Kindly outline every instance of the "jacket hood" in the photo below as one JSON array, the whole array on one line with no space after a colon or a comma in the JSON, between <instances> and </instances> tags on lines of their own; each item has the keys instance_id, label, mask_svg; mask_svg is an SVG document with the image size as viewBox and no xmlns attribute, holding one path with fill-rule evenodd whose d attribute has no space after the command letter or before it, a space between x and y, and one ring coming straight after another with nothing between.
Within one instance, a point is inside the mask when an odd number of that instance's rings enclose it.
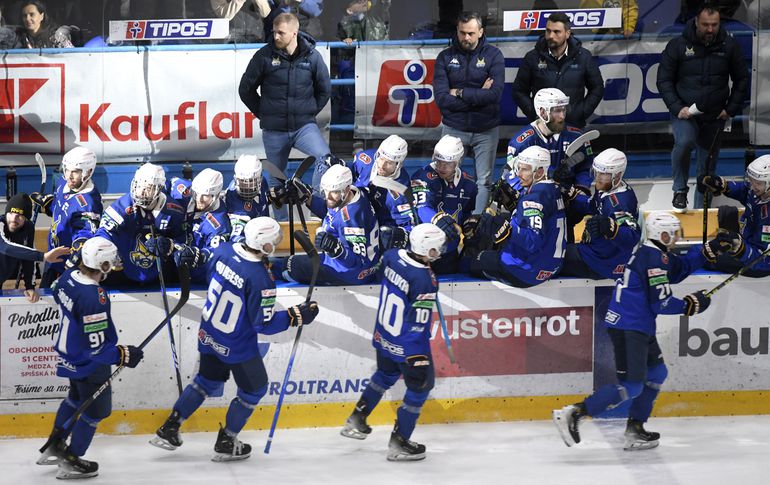
<instances>
[{"instance_id":1,"label":"jacket hood","mask_svg":"<svg viewBox=\"0 0 770 485\"><path fill-rule=\"evenodd\" d=\"M704 45L698 38L696 33L695 18L691 18L687 23L684 30L683 29L682 36L691 44L697 43ZM720 22L720 26L714 41L712 44L718 44L724 42L727 34L722 24Z\"/></svg>"}]
</instances>

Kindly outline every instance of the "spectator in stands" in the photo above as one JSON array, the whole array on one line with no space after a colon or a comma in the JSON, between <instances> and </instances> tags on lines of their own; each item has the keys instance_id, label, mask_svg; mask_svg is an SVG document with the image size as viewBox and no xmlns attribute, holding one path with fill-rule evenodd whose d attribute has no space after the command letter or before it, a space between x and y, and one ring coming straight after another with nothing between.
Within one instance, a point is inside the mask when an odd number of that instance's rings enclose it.
<instances>
[{"instance_id":1,"label":"spectator in stands","mask_svg":"<svg viewBox=\"0 0 770 485\"><path fill-rule=\"evenodd\" d=\"M215 16L221 18L225 18L230 21L229 32L226 42L231 43L255 43L264 41L264 18L269 15L271 8L267 0L210 0L210 4Z\"/></svg>"},{"instance_id":2,"label":"spectator in stands","mask_svg":"<svg viewBox=\"0 0 770 485\"><path fill-rule=\"evenodd\" d=\"M282 170L287 166L290 149L294 147L307 154L316 157L317 162L312 185L317 189L322 175L326 168L322 161L330 150L314 118L329 101L331 89L328 69L320 55L315 49L315 41L303 32L299 32L299 20L294 14L284 13L275 17L273 35L265 46L255 53L241 79L239 90L241 101L259 118L267 158ZM276 184L275 180L271 180L271 184Z\"/></svg>"},{"instance_id":3,"label":"spectator in stands","mask_svg":"<svg viewBox=\"0 0 770 485\"><path fill-rule=\"evenodd\" d=\"M319 17L323 10L323 0L268 0L271 8L269 15L265 19L264 24L265 38L271 38L273 30L275 18L282 13L290 13L296 16L299 22L299 30L309 35L314 39L319 39L324 35Z\"/></svg>"},{"instance_id":4,"label":"spectator in stands","mask_svg":"<svg viewBox=\"0 0 770 485\"><path fill-rule=\"evenodd\" d=\"M39 0L27 0L22 3L21 12L21 26L17 32L17 37L16 48L27 48L31 49L44 48L69 48L74 47L66 30L57 28L55 24L48 14L45 4Z\"/></svg>"},{"instance_id":5,"label":"spectator in stands","mask_svg":"<svg viewBox=\"0 0 770 485\"><path fill-rule=\"evenodd\" d=\"M338 24L338 38L349 45L356 41L387 40L389 36L389 11L391 0L375 0L371 2L367 0L351 0L346 10L346 15L341 18Z\"/></svg>"},{"instance_id":6,"label":"spectator in stands","mask_svg":"<svg viewBox=\"0 0 770 485\"><path fill-rule=\"evenodd\" d=\"M454 135L473 150L478 191L474 211L479 214L485 208L493 182L491 177L499 139L500 106L505 80L505 60L500 50L486 41L481 18L477 12L464 12L458 17L456 35L452 44L438 55L435 66L433 83L436 102L442 113L443 123L442 135Z\"/></svg>"},{"instance_id":7,"label":"spectator in stands","mask_svg":"<svg viewBox=\"0 0 770 485\"><path fill-rule=\"evenodd\" d=\"M629 38L634 32L637 26L638 14L638 5L637 0L581 0L580 8L622 8L622 27L609 29L595 29L593 32L603 34L622 34L625 38Z\"/></svg>"},{"instance_id":8,"label":"spectator in stands","mask_svg":"<svg viewBox=\"0 0 770 485\"><path fill-rule=\"evenodd\" d=\"M704 4L699 9L695 18L690 20L681 36L669 41L661 57L657 80L657 87L672 117L672 126L674 145L672 152L673 198L672 204L675 211L682 213L687 212L687 200L689 171L692 148L696 149L697 162L696 177L714 174L716 166L705 167L709 149L715 152L715 161L720 147L719 136L728 118L741 113L748 86L749 74L739 45L721 26L719 10L709 4ZM702 206L702 194L695 193L695 207Z\"/></svg>"},{"instance_id":9,"label":"spectator in stands","mask_svg":"<svg viewBox=\"0 0 770 485\"><path fill-rule=\"evenodd\" d=\"M566 117L567 124L583 128L586 123L587 118L591 116L603 97L604 83L598 67L591 53L583 47L581 41L571 35L571 24L569 18L561 11L548 16L545 33L537 42L534 49L526 53L513 84L513 99L528 119L535 119L537 115L533 102L533 95L542 88L555 87L564 92L570 98L570 105Z\"/></svg>"}]
</instances>

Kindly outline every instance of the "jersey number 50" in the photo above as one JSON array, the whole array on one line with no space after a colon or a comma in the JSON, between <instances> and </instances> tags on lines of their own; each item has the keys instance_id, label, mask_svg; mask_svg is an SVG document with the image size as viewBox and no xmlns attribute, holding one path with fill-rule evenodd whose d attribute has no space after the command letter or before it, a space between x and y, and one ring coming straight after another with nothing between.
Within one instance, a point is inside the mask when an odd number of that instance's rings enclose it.
<instances>
[{"instance_id":1,"label":"jersey number 50","mask_svg":"<svg viewBox=\"0 0 770 485\"><path fill-rule=\"evenodd\" d=\"M224 333L229 333L233 332L237 324L243 303L240 297L229 290L222 291L222 285L217 279L212 279L208 289L207 300L202 310L202 315L204 319L209 321L214 328ZM226 320L224 319L225 313L229 309Z\"/></svg>"}]
</instances>

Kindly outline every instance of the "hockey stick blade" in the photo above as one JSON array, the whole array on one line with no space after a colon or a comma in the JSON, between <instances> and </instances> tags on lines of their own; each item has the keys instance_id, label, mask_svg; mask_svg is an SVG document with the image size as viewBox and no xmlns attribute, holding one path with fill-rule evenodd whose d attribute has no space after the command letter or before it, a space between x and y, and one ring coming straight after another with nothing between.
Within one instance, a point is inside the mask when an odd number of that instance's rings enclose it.
<instances>
[{"instance_id":1,"label":"hockey stick blade","mask_svg":"<svg viewBox=\"0 0 770 485\"><path fill-rule=\"evenodd\" d=\"M40 192L41 194L45 191L45 187L47 179L46 169L44 160L40 153L35 153L35 159L40 170L41 174L41 188Z\"/></svg>"},{"instance_id":2,"label":"hockey stick blade","mask_svg":"<svg viewBox=\"0 0 770 485\"><path fill-rule=\"evenodd\" d=\"M49 438L39 451L43 453L55 440L66 436L80 416L96 399L100 395L106 390L125 367L120 365L109 377L88 399L81 404L70 418L64 423L60 429L55 429ZM165 327L170 319L179 313L189 299L190 291L190 273L186 264L179 268L180 288L180 297L177 303L169 313L138 346L139 349L144 349L149 342Z\"/></svg>"},{"instance_id":3,"label":"hockey stick blade","mask_svg":"<svg viewBox=\"0 0 770 485\"><path fill-rule=\"evenodd\" d=\"M594 140L598 138L600 134L598 130L591 130L584 133L577 138L566 148L565 153L565 157L570 157L582 147L586 143Z\"/></svg>"},{"instance_id":4,"label":"hockey stick blade","mask_svg":"<svg viewBox=\"0 0 770 485\"><path fill-rule=\"evenodd\" d=\"M705 293L705 297L706 296L710 298L718 291L737 278L742 275L752 267L770 254L770 245L765 250L742 267L736 272L720 283L712 289Z\"/></svg>"},{"instance_id":5,"label":"hockey stick blade","mask_svg":"<svg viewBox=\"0 0 770 485\"><path fill-rule=\"evenodd\" d=\"M288 178L283 171L282 171L275 165L271 162L267 160L263 160L262 163L263 168L266 169L269 174L274 178L279 180L284 181Z\"/></svg>"},{"instance_id":6,"label":"hockey stick blade","mask_svg":"<svg viewBox=\"0 0 770 485\"><path fill-rule=\"evenodd\" d=\"M316 157L312 156L308 156L301 162L298 167L295 171L291 178L296 179L301 179L304 174L311 166L315 165L316 161Z\"/></svg>"}]
</instances>

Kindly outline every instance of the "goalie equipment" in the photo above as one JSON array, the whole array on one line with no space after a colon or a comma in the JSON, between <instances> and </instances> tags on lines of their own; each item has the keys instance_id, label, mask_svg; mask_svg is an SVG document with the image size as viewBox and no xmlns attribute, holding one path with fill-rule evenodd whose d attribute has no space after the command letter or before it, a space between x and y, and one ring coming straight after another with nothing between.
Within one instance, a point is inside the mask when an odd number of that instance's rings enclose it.
<instances>
[{"instance_id":1,"label":"goalie equipment","mask_svg":"<svg viewBox=\"0 0 770 485\"><path fill-rule=\"evenodd\" d=\"M455 163L459 163L464 155L465 151L462 141L458 138L450 135L444 135L435 146L432 161L434 162Z\"/></svg>"},{"instance_id":2,"label":"goalie equipment","mask_svg":"<svg viewBox=\"0 0 770 485\"><path fill-rule=\"evenodd\" d=\"M622 178L627 167L627 156L622 152L614 148L609 148L604 150L595 157L591 169L591 176L595 179L601 174L609 174L611 177L611 190L616 188L622 182Z\"/></svg>"},{"instance_id":3,"label":"goalie equipment","mask_svg":"<svg viewBox=\"0 0 770 485\"><path fill-rule=\"evenodd\" d=\"M67 179L67 172L78 170L82 171L81 187L92 177L97 163L97 157L93 151L85 147L77 146L66 153L62 159L62 171Z\"/></svg>"},{"instance_id":4,"label":"goalie equipment","mask_svg":"<svg viewBox=\"0 0 770 485\"><path fill-rule=\"evenodd\" d=\"M97 236L89 239L83 244L80 254L82 264L88 268L99 271L105 276L118 264L118 250L115 244L105 238Z\"/></svg>"},{"instance_id":5,"label":"goalie equipment","mask_svg":"<svg viewBox=\"0 0 770 485\"><path fill-rule=\"evenodd\" d=\"M681 224L678 218L665 211L652 211L645 220L645 230L648 239L658 241L668 247L672 247L682 236Z\"/></svg>"},{"instance_id":6,"label":"goalie equipment","mask_svg":"<svg viewBox=\"0 0 770 485\"><path fill-rule=\"evenodd\" d=\"M761 198L765 198L770 191L770 155L764 155L751 162L747 168L745 177L747 182L750 186L755 195Z\"/></svg>"},{"instance_id":7,"label":"goalie equipment","mask_svg":"<svg viewBox=\"0 0 770 485\"><path fill-rule=\"evenodd\" d=\"M263 170L262 163L255 155L248 155L244 154L239 157L234 167L234 178L237 192L240 198L247 201L251 200L258 196L261 189L262 171Z\"/></svg>"},{"instance_id":8,"label":"goalie equipment","mask_svg":"<svg viewBox=\"0 0 770 485\"><path fill-rule=\"evenodd\" d=\"M395 179L399 177L402 166L408 151L408 146L406 141L398 135L390 135L380 144L378 149L375 154L374 169L374 173L384 177ZM394 169L389 175L381 175L380 171L382 159L388 160L396 164Z\"/></svg>"},{"instance_id":9,"label":"goalie equipment","mask_svg":"<svg viewBox=\"0 0 770 485\"><path fill-rule=\"evenodd\" d=\"M409 235L409 239L412 253L425 257L429 261L434 261L438 259L445 250L446 238L446 233L433 223L423 223L414 227Z\"/></svg>"},{"instance_id":10,"label":"goalie equipment","mask_svg":"<svg viewBox=\"0 0 770 485\"><path fill-rule=\"evenodd\" d=\"M283 234L279 223L270 217L262 216L249 220L244 229L244 241L246 246L253 250L258 251L268 256L272 255L275 250L282 240ZM267 245L271 245L270 249L266 249Z\"/></svg>"},{"instance_id":11,"label":"goalie equipment","mask_svg":"<svg viewBox=\"0 0 770 485\"><path fill-rule=\"evenodd\" d=\"M145 209L150 209L158 199L165 186L166 179L164 171L162 167L151 163L144 163L136 172L131 183L130 192L133 202L138 206Z\"/></svg>"},{"instance_id":12,"label":"goalie equipment","mask_svg":"<svg viewBox=\"0 0 770 485\"><path fill-rule=\"evenodd\" d=\"M559 89L555 88L545 88L539 90L534 97L533 103L538 117L547 123L551 121L551 109L557 107L565 107L569 105L569 97ZM545 118L541 113L541 109L545 109Z\"/></svg>"}]
</instances>

